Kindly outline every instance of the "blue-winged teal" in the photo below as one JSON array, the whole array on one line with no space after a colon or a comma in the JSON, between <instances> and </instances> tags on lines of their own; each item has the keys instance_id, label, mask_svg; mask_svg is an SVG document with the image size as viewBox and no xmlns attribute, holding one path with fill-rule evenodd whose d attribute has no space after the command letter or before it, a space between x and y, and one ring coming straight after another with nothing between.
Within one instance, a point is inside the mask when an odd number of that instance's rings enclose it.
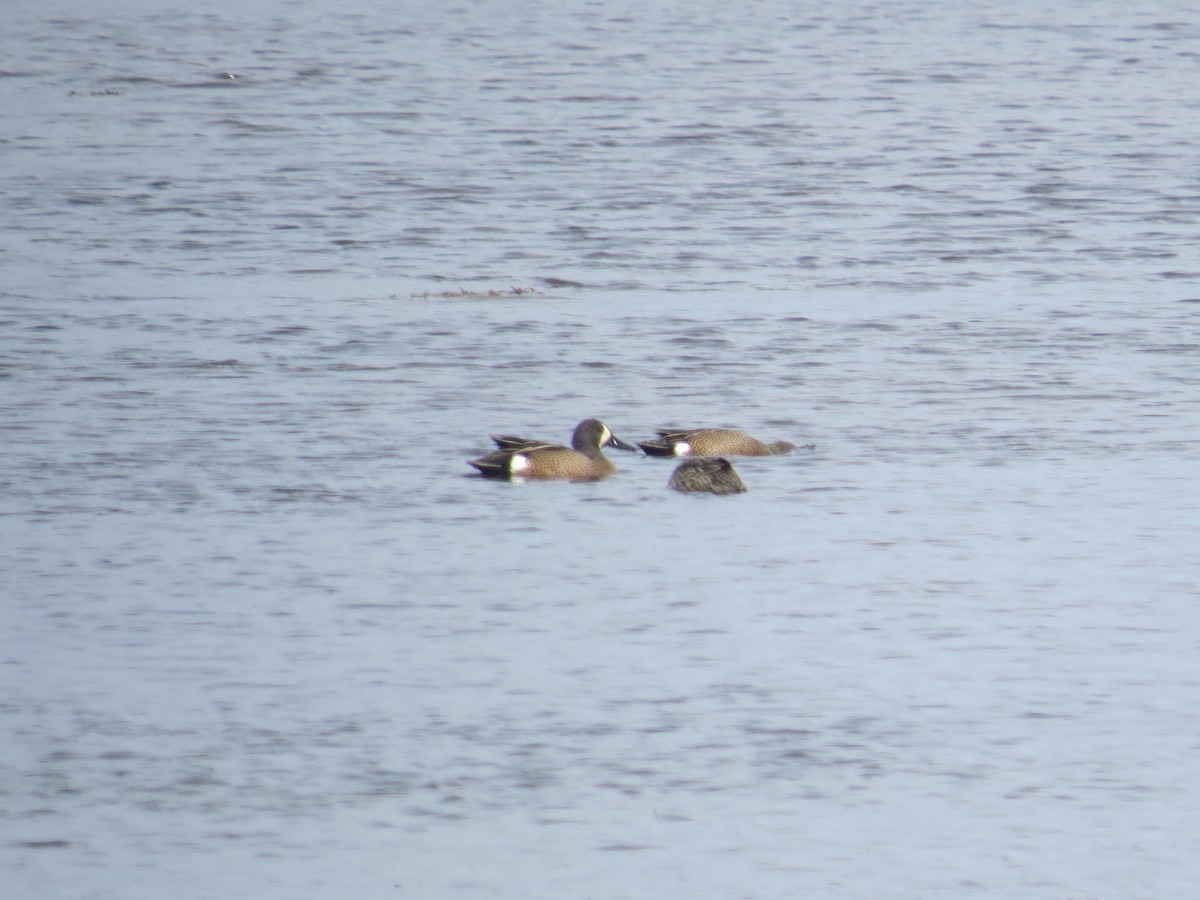
<instances>
[{"instance_id":1,"label":"blue-winged teal","mask_svg":"<svg viewBox=\"0 0 1200 900\"><path fill-rule=\"evenodd\" d=\"M658 439L638 443L647 455L661 457L718 456L722 455L765 456L786 453L795 449L795 445L785 440L767 444L741 431L721 428L705 428L701 429L657 429Z\"/></svg>"},{"instance_id":2,"label":"blue-winged teal","mask_svg":"<svg viewBox=\"0 0 1200 900\"><path fill-rule=\"evenodd\" d=\"M636 451L635 447L618 439L604 423L596 419L588 419L579 423L574 432L571 447L508 435L493 435L492 439L499 449L479 459L468 462L486 477L504 479L520 478L535 479L567 479L579 481L599 479L618 471L617 467L603 455L601 448L609 446L624 450Z\"/></svg>"},{"instance_id":3,"label":"blue-winged teal","mask_svg":"<svg viewBox=\"0 0 1200 900\"><path fill-rule=\"evenodd\" d=\"M746 492L747 488L729 461L721 457L699 457L685 460L676 467L668 483L669 487L682 492L704 492L716 494L728 494Z\"/></svg>"}]
</instances>

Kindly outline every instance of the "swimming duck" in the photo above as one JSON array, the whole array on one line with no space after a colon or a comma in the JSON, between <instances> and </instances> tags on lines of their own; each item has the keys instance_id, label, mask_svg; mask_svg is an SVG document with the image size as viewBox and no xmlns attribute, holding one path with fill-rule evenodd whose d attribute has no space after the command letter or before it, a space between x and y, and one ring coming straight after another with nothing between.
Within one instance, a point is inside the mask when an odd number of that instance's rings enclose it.
<instances>
[{"instance_id":1,"label":"swimming duck","mask_svg":"<svg viewBox=\"0 0 1200 900\"><path fill-rule=\"evenodd\" d=\"M499 449L481 458L468 463L486 477L501 479L568 479L577 481L596 480L615 473L619 470L602 452L602 447L609 446L624 450L636 451L635 447L617 438L604 423L596 419L587 419L579 423L573 434L571 447L509 435L491 435Z\"/></svg>"},{"instance_id":2,"label":"swimming duck","mask_svg":"<svg viewBox=\"0 0 1200 900\"><path fill-rule=\"evenodd\" d=\"M786 453L795 449L795 445L785 440L767 444L739 430L720 428L704 428L700 429L657 429L658 439L637 443L647 455L661 457L717 456L723 455L764 456Z\"/></svg>"},{"instance_id":3,"label":"swimming duck","mask_svg":"<svg viewBox=\"0 0 1200 900\"><path fill-rule=\"evenodd\" d=\"M722 457L697 457L686 460L677 466L669 479L668 486L678 491L691 493L706 492L719 495L746 492L747 488L729 461Z\"/></svg>"}]
</instances>

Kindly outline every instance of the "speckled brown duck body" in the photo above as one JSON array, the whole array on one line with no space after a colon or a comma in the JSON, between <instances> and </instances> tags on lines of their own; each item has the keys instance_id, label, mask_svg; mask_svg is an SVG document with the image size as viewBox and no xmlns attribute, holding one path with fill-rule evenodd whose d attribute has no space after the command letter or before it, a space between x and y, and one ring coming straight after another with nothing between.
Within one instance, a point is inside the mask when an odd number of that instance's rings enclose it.
<instances>
[{"instance_id":1,"label":"speckled brown duck body","mask_svg":"<svg viewBox=\"0 0 1200 900\"><path fill-rule=\"evenodd\" d=\"M686 460L678 465L672 474L668 483L669 487L678 491L688 493L709 493L721 495L746 492L747 488L730 462L722 457L694 457Z\"/></svg>"},{"instance_id":2,"label":"speckled brown duck body","mask_svg":"<svg viewBox=\"0 0 1200 900\"><path fill-rule=\"evenodd\" d=\"M657 429L658 439L637 443L647 455L661 457L748 456L770 456L789 452L795 449L795 445L786 441L766 443L739 430L722 428L701 428L697 429Z\"/></svg>"},{"instance_id":3,"label":"speckled brown duck body","mask_svg":"<svg viewBox=\"0 0 1200 900\"><path fill-rule=\"evenodd\" d=\"M616 437L604 423L596 419L588 419L579 423L574 432L571 447L509 435L491 435L499 449L477 460L468 462L486 477L509 480L516 479L589 481L603 478L615 473L619 470L601 451L606 446L632 451L637 449Z\"/></svg>"}]
</instances>

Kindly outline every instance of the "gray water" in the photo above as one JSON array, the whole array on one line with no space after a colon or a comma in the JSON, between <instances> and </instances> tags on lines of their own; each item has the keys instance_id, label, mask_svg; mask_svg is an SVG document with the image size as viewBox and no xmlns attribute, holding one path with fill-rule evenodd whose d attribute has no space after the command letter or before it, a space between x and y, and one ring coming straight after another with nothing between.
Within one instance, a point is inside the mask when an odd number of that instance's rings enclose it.
<instances>
[{"instance_id":1,"label":"gray water","mask_svg":"<svg viewBox=\"0 0 1200 900\"><path fill-rule=\"evenodd\" d=\"M642 898L1192 897L1200 874L1197 685L1200 164L1200 27L1189 4L1096 2L1054 11L1035 3L751 4L270 2L229 6L53 1L0 7L0 673L0 871L11 898ZM813 448L735 463L750 492L736 497L682 496L666 489L671 462L610 451L622 473L598 484L485 482L466 466L498 431L561 440L590 415L630 442L667 425L732 425Z\"/></svg>"}]
</instances>

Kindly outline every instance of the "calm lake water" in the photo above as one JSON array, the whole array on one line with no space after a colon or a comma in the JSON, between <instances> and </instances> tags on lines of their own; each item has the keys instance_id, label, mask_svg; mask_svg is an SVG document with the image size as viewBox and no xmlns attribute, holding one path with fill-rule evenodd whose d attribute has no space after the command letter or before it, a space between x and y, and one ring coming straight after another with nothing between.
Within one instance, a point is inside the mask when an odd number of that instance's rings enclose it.
<instances>
[{"instance_id":1,"label":"calm lake water","mask_svg":"<svg viewBox=\"0 0 1200 900\"><path fill-rule=\"evenodd\" d=\"M261 2L238 9L171 2L48 2L0 8L0 416L0 865L7 897L57 900L266 898L712 898L1192 898L1198 880L1200 524L1200 166L1200 28L1190 4L1097 2L1057 10L1036 3L750 4ZM787 456L734 461L749 493L719 498L669 492L670 461L611 451L622 473L597 484L485 482L466 466L498 432L564 440L591 415L631 442L663 426L729 425L807 446Z\"/></svg>"}]
</instances>

